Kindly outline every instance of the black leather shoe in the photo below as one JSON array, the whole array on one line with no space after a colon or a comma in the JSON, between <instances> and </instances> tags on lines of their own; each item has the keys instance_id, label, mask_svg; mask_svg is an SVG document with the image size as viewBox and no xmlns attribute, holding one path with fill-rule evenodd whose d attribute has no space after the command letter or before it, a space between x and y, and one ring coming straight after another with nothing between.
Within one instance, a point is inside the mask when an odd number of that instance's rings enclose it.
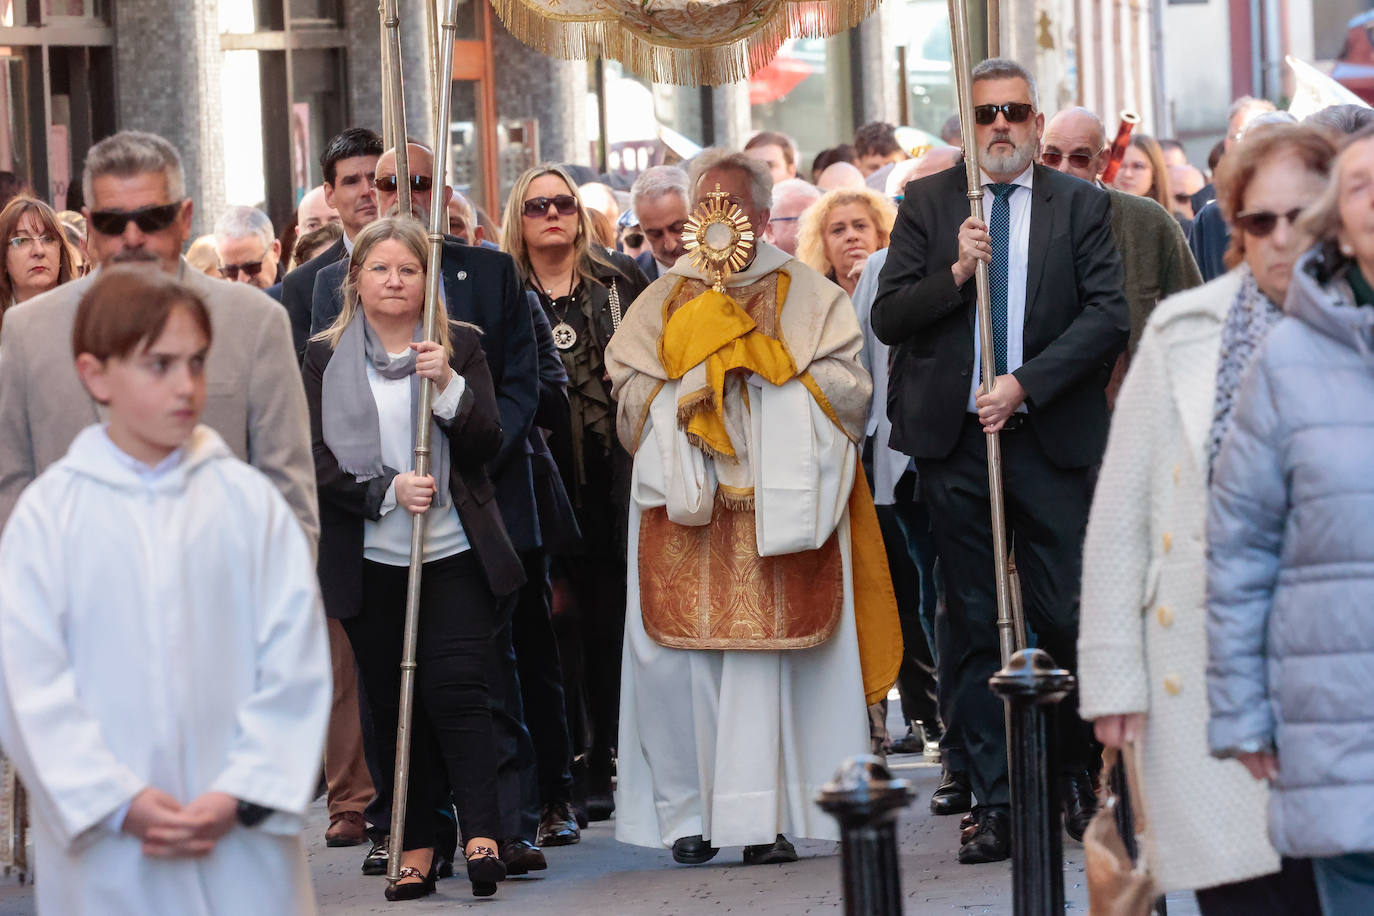
<instances>
[{"instance_id":1,"label":"black leather shoe","mask_svg":"<svg viewBox=\"0 0 1374 916\"><path fill-rule=\"evenodd\" d=\"M388 865L389 851L389 837L383 837L382 839L374 841L362 864L362 874L375 876L386 874Z\"/></svg>"},{"instance_id":2,"label":"black leather shoe","mask_svg":"<svg viewBox=\"0 0 1374 916\"><path fill-rule=\"evenodd\" d=\"M505 865L507 875L515 876L527 874L531 871L545 870L548 866L547 861L541 849L528 841L521 839L512 839L500 844L500 858Z\"/></svg>"},{"instance_id":3,"label":"black leather shoe","mask_svg":"<svg viewBox=\"0 0 1374 916\"><path fill-rule=\"evenodd\" d=\"M1087 770L1081 770L1068 776L1061 777L1060 786L1065 830L1072 839L1081 842L1086 828L1099 807L1092 776Z\"/></svg>"},{"instance_id":4,"label":"black leather shoe","mask_svg":"<svg viewBox=\"0 0 1374 916\"><path fill-rule=\"evenodd\" d=\"M960 864L975 864L996 862L1008 859L1010 855L1010 839L1011 835L1009 813L1006 808L994 807L981 807L974 812L976 825L963 831L958 857Z\"/></svg>"},{"instance_id":5,"label":"black leather shoe","mask_svg":"<svg viewBox=\"0 0 1374 916\"><path fill-rule=\"evenodd\" d=\"M930 809L933 814L943 816L963 813L972 810L972 797L967 772L943 769L941 783L932 795L930 802Z\"/></svg>"},{"instance_id":6,"label":"black leather shoe","mask_svg":"<svg viewBox=\"0 0 1374 916\"><path fill-rule=\"evenodd\" d=\"M778 834L774 842L770 844L753 845L745 847L743 855L743 864L750 865L780 864L798 862L798 856L794 847L783 835Z\"/></svg>"},{"instance_id":7,"label":"black leather shoe","mask_svg":"<svg viewBox=\"0 0 1374 916\"><path fill-rule=\"evenodd\" d=\"M507 869L495 850L479 844L466 857L466 868L473 896L478 897L493 896L497 891L498 882L504 881L508 873Z\"/></svg>"},{"instance_id":8,"label":"black leather shoe","mask_svg":"<svg viewBox=\"0 0 1374 916\"><path fill-rule=\"evenodd\" d=\"M891 754L896 755L906 755L922 753L924 746L923 736L919 733L917 723L909 726L906 734L894 740L891 745Z\"/></svg>"},{"instance_id":9,"label":"black leather shoe","mask_svg":"<svg viewBox=\"0 0 1374 916\"><path fill-rule=\"evenodd\" d=\"M615 812L615 802L612 794L608 793L604 795L589 795L586 801L587 819L592 822L599 822L608 820Z\"/></svg>"},{"instance_id":10,"label":"black leather shoe","mask_svg":"<svg viewBox=\"0 0 1374 916\"><path fill-rule=\"evenodd\" d=\"M416 868L407 866L401 868L397 884L388 886L384 891L385 899L393 902L419 899L434 893L437 879L436 870L433 863L427 875Z\"/></svg>"},{"instance_id":11,"label":"black leather shoe","mask_svg":"<svg viewBox=\"0 0 1374 916\"><path fill-rule=\"evenodd\" d=\"M672 846L672 856L677 863L693 865L702 864L712 859L718 853L718 849L705 841L700 834L676 839Z\"/></svg>"},{"instance_id":12,"label":"black leather shoe","mask_svg":"<svg viewBox=\"0 0 1374 916\"><path fill-rule=\"evenodd\" d=\"M542 847L572 845L580 842L580 831L572 813L570 804L566 802L550 802L544 806L537 836L538 845Z\"/></svg>"}]
</instances>

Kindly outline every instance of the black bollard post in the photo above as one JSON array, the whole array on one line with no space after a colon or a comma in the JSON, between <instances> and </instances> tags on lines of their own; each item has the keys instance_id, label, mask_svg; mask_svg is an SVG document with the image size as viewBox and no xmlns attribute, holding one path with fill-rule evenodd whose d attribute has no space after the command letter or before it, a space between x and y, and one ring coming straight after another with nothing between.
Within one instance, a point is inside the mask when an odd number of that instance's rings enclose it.
<instances>
[{"instance_id":1,"label":"black bollard post","mask_svg":"<svg viewBox=\"0 0 1374 916\"><path fill-rule=\"evenodd\" d=\"M817 800L818 805L840 823L842 838L841 859L846 916L901 916L903 911L895 814L910 804L912 796L907 780L893 777L881 759L870 755L851 757L843 763L831 783L823 788Z\"/></svg>"},{"instance_id":2,"label":"black bollard post","mask_svg":"<svg viewBox=\"0 0 1374 916\"><path fill-rule=\"evenodd\" d=\"M1055 741L1055 705L1072 691L1076 683L1072 674L1058 667L1044 650L1030 649L1014 652L1006 666L990 679L992 690L1003 698L1008 707L1013 883L1013 913L1017 916L1047 916L1064 912L1063 862L1059 781L1055 763L1058 757Z\"/></svg>"}]
</instances>

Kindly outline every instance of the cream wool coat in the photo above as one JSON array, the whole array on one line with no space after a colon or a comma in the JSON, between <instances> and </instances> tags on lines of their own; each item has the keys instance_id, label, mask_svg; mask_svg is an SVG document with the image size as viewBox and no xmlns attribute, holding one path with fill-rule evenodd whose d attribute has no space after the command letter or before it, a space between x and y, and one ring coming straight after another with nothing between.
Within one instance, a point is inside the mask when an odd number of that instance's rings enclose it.
<instances>
[{"instance_id":1,"label":"cream wool coat","mask_svg":"<svg viewBox=\"0 0 1374 916\"><path fill-rule=\"evenodd\" d=\"M1266 835L1266 785L1253 779L1237 761L1212 759L1207 746L1205 529L1207 506L1206 440L1211 427L1222 324L1241 283L1231 272L1199 288L1172 296L1158 307L1148 323L1118 399L1085 539L1079 646L1080 713L1086 720L1112 714L1145 713L1143 786L1150 829L1148 863L1162 891L1189 890L1231 883L1278 870L1279 860Z\"/></svg>"}]
</instances>

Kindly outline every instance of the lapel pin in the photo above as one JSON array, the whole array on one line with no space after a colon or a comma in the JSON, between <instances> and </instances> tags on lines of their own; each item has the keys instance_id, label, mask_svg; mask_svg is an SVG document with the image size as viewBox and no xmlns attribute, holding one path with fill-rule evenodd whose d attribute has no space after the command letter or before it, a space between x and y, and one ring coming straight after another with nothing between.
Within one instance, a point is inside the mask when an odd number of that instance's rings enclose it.
<instances>
[{"instance_id":1,"label":"lapel pin","mask_svg":"<svg viewBox=\"0 0 1374 916\"><path fill-rule=\"evenodd\" d=\"M460 270L457 274L457 279L461 281L467 279L467 272L464 270Z\"/></svg>"}]
</instances>

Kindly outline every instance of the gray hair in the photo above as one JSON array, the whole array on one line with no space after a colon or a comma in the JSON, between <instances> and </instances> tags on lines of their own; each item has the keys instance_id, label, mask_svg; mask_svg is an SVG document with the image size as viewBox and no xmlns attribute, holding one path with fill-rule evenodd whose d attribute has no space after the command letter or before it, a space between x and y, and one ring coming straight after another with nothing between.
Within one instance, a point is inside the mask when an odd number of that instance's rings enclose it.
<instances>
[{"instance_id":1,"label":"gray hair","mask_svg":"<svg viewBox=\"0 0 1374 916\"><path fill-rule=\"evenodd\" d=\"M976 65L972 71L971 82L975 83L986 80L1021 79L1027 83L1032 106L1039 110L1037 82L1031 72L1018 62L1005 58L989 58Z\"/></svg>"},{"instance_id":2,"label":"gray hair","mask_svg":"<svg viewBox=\"0 0 1374 916\"><path fill-rule=\"evenodd\" d=\"M214 228L214 236L218 239L238 239L256 236L262 243L265 249L270 248L275 235L271 220L264 212L256 208L244 206L236 206L228 209L217 221Z\"/></svg>"},{"instance_id":3,"label":"gray hair","mask_svg":"<svg viewBox=\"0 0 1374 916\"><path fill-rule=\"evenodd\" d=\"M691 202L687 174L680 166L653 166L642 172L633 183L630 193L630 210L637 211L641 201L658 199L673 193L680 195L685 205L689 207Z\"/></svg>"},{"instance_id":4,"label":"gray hair","mask_svg":"<svg viewBox=\"0 0 1374 916\"><path fill-rule=\"evenodd\" d=\"M808 205L820 199L823 192L814 185L800 178L789 178L777 183L773 189L773 198L775 203L780 203L786 199L793 198L805 201Z\"/></svg>"},{"instance_id":5,"label":"gray hair","mask_svg":"<svg viewBox=\"0 0 1374 916\"><path fill-rule=\"evenodd\" d=\"M747 156L741 152L719 147L713 147L702 151L691 162L689 174L689 188L694 192L698 189L702 176L712 170L723 168L734 169L746 174L749 179L752 202L756 209L763 210L771 206L773 184L771 172L765 163Z\"/></svg>"},{"instance_id":6,"label":"gray hair","mask_svg":"<svg viewBox=\"0 0 1374 916\"><path fill-rule=\"evenodd\" d=\"M95 179L107 175L128 178L151 173L161 173L165 176L169 202L178 202L186 198L185 178L180 155L172 144L160 136L146 132L127 130L113 135L92 146L86 157L82 177L83 198L89 206L93 201L92 185Z\"/></svg>"},{"instance_id":7,"label":"gray hair","mask_svg":"<svg viewBox=\"0 0 1374 916\"><path fill-rule=\"evenodd\" d=\"M1245 95L1234 100L1229 109L1227 118L1228 122L1239 114L1252 110L1262 113L1276 111L1275 103L1266 99Z\"/></svg>"}]
</instances>

